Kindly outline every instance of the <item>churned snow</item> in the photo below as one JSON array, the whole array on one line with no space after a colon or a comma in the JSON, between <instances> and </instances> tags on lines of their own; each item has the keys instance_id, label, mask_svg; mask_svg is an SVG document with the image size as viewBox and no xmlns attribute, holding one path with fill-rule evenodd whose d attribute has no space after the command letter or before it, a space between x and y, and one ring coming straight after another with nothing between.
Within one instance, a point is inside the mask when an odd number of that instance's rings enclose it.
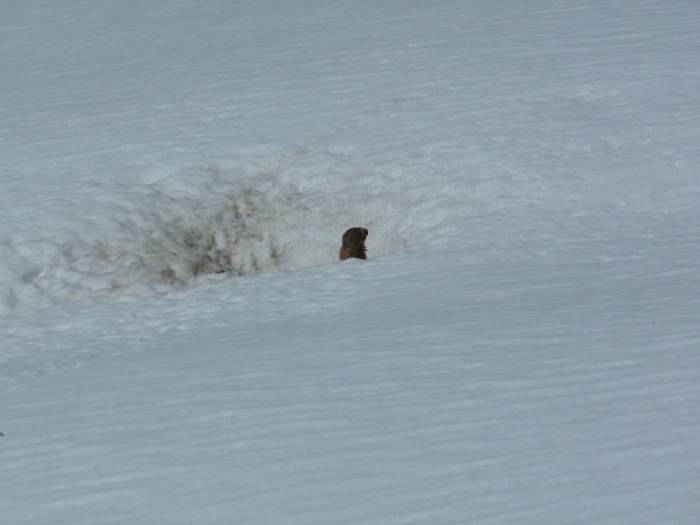
<instances>
[{"instance_id":1,"label":"churned snow","mask_svg":"<svg viewBox=\"0 0 700 525\"><path fill-rule=\"evenodd\" d=\"M3 524L291 524L526 523L695 524L700 513L700 213L700 4L681 1L460 1L256 2L118 1L60 3L38 0L6 8L0 21L0 469L0 520ZM369 261L336 261L341 234L352 226L367 226Z\"/></svg>"}]
</instances>

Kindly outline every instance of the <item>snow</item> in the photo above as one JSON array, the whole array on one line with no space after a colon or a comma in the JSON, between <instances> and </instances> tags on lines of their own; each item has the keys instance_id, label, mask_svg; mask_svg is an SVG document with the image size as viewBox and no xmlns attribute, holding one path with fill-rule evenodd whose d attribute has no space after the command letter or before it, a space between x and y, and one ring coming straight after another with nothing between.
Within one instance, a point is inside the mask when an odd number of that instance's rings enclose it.
<instances>
[{"instance_id":1,"label":"snow","mask_svg":"<svg viewBox=\"0 0 700 525\"><path fill-rule=\"evenodd\" d=\"M700 9L694 2L604 1L515 2L303 2L73 2L69 5L39 0L8 8L0 21L0 155L0 512L3 524L240 523L565 523L694 524L700 511L700 398L699 261ZM369 261L336 261L341 236L349 226L367 226Z\"/></svg>"}]
</instances>

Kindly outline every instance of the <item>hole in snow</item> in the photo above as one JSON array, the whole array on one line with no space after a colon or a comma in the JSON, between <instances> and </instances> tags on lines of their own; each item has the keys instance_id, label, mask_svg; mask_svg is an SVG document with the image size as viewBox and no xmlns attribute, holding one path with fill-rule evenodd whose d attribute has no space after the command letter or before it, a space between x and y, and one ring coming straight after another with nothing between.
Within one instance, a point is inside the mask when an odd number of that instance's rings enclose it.
<instances>
[{"instance_id":1,"label":"hole in snow","mask_svg":"<svg viewBox=\"0 0 700 525\"><path fill-rule=\"evenodd\" d=\"M370 232L367 244L370 258L387 254L428 239L451 218L450 208L443 205L450 189L436 190L436 183L423 187L403 171L363 169L344 161L342 156L328 154L287 162L276 161L267 166L244 169L209 166L159 180L125 186L103 186L87 200L55 203L47 220L52 226L50 233L45 226L42 236L0 243L0 312L8 313L23 305L92 300L117 295L150 295L189 285L209 274L251 275L260 272L288 270L336 262L342 233L351 226L366 226ZM67 219L69 208L84 211L80 220L74 217Z\"/></svg>"}]
</instances>

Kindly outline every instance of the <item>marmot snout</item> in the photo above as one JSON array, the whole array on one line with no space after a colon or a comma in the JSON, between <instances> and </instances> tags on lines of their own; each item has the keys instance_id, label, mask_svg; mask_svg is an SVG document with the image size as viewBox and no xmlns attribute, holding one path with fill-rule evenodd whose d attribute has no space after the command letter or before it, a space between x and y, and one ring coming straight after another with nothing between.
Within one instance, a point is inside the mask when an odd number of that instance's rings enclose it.
<instances>
[{"instance_id":1,"label":"marmot snout","mask_svg":"<svg viewBox=\"0 0 700 525\"><path fill-rule=\"evenodd\" d=\"M339 255L340 260L344 260L352 257L367 260L365 241L368 235L368 230L360 227L355 227L347 230L343 235L342 240L342 244Z\"/></svg>"}]
</instances>

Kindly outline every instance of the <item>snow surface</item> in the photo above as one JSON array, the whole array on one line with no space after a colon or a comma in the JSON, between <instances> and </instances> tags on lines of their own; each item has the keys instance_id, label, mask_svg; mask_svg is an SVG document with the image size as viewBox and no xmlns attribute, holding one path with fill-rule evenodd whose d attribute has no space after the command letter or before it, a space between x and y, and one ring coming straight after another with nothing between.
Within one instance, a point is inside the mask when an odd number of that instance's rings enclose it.
<instances>
[{"instance_id":1,"label":"snow surface","mask_svg":"<svg viewBox=\"0 0 700 525\"><path fill-rule=\"evenodd\" d=\"M700 511L700 214L700 5L692 1L411 1L303 2L73 1L34 0L3 9L0 32L0 429L0 520L3 524L242 523L251 524L524 523L696 524ZM369 261L336 262L340 236L348 226L367 226Z\"/></svg>"}]
</instances>

